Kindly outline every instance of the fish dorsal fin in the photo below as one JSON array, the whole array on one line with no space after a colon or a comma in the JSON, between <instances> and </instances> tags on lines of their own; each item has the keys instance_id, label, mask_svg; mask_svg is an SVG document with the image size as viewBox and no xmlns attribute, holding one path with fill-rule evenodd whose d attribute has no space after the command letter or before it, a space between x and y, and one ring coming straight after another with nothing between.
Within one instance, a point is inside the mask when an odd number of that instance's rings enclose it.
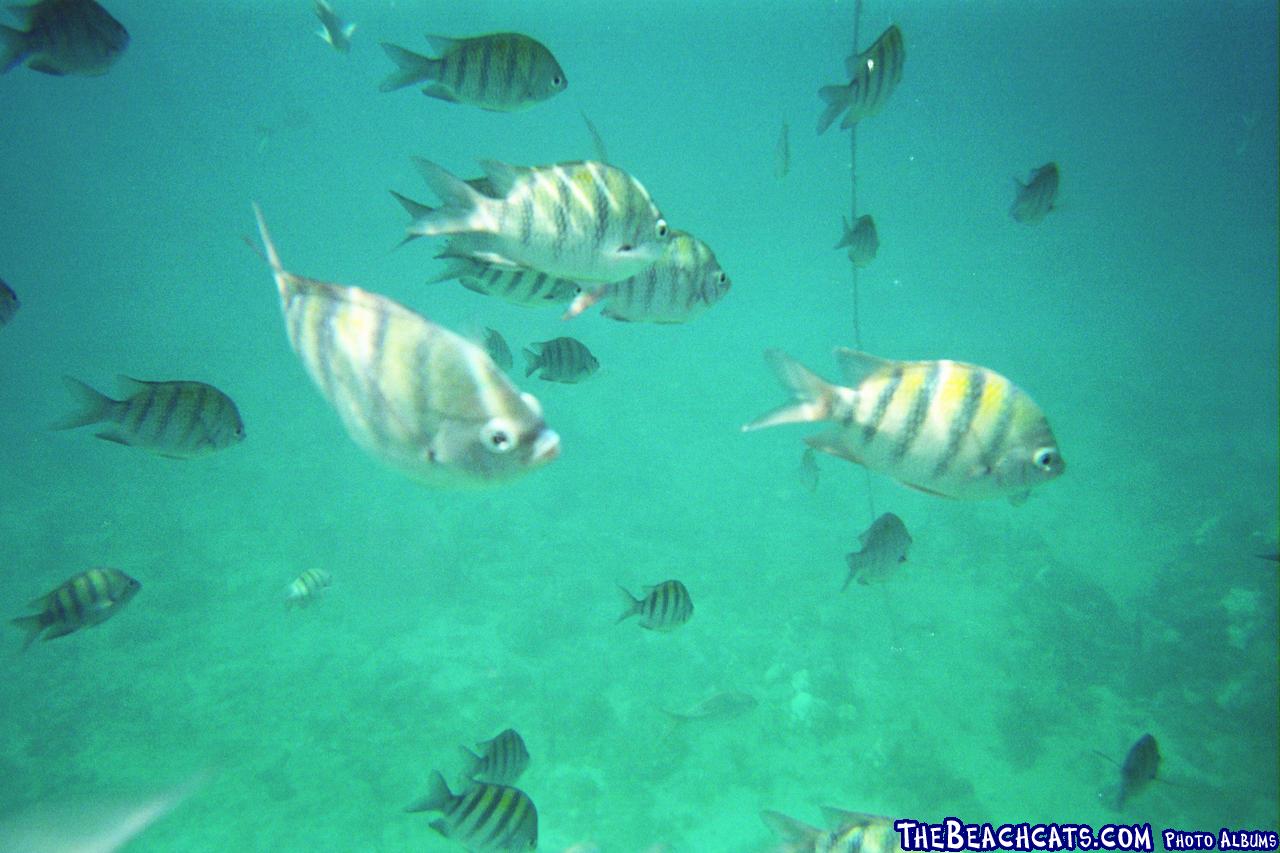
<instances>
[{"instance_id":1,"label":"fish dorsal fin","mask_svg":"<svg viewBox=\"0 0 1280 853\"><path fill-rule=\"evenodd\" d=\"M821 809L827 822L828 828L834 831L859 826L868 826L883 820L881 816L858 812L848 811L824 805Z\"/></svg>"},{"instance_id":2,"label":"fish dorsal fin","mask_svg":"<svg viewBox=\"0 0 1280 853\"><path fill-rule=\"evenodd\" d=\"M480 164L499 198L507 196L510 191L525 170L507 163L495 160L484 160Z\"/></svg>"},{"instance_id":3,"label":"fish dorsal fin","mask_svg":"<svg viewBox=\"0 0 1280 853\"><path fill-rule=\"evenodd\" d=\"M586 126L592 141L594 154L600 163L609 164L609 159L605 144L601 135L593 123L584 112L580 110L581 116Z\"/></svg>"},{"instance_id":4,"label":"fish dorsal fin","mask_svg":"<svg viewBox=\"0 0 1280 853\"><path fill-rule=\"evenodd\" d=\"M836 359L846 380L850 386L855 388L872 375L878 372L891 369L895 362L855 350L841 347L835 350Z\"/></svg>"},{"instance_id":5,"label":"fish dorsal fin","mask_svg":"<svg viewBox=\"0 0 1280 853\"><path fill-rule=\"evenodd\" d=\"M116 378L118 387L126 400L136 394L146 391L156 383L147 382L120 374Z\"/></svg>"},{"instance_id":6,"label":"fish dorsal fin","mask_svg":"<svg viewBox=\"0 0 1280 853\"><path fill-rule=\"evenodd\" d=\"M445 54L455 47L459 43L459 39L432 34L426 34L425 37L428 43L434 51L441 55Z\"/></svg>"},{"instance_id":7,"label":"fish dorsal fin","mask_svg":"<svg viewBox=\"0 0 1280 853\"><path fill-rule=\"evenodd\" d=\"M824 834L820 830L793 818L774 811L762 811L761 816L763 821L785 842L802 845L811 844Z\"/></svg>"},{"instance_id":8,"label":"fish dorsal fin","mask_svg":"<svg viewBox=\"0 0 1280 853\"><path fill-rule=\"evenodd\" d=\"M838 249L850 245L853 237L853 227L851 226L847 217L842 216L842 227L841 238L833 248Z\"/></svg>"}]
</instances>

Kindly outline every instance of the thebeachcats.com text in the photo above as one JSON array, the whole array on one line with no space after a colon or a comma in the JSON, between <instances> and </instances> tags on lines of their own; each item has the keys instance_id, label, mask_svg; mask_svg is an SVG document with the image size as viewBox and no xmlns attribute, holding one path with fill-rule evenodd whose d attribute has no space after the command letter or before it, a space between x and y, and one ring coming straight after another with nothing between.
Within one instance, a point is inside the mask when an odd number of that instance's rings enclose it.
<instances>
[{"instance_id":1,"label":"thebeachcats.com text","mask_svg":"<svg viewBox=\"0 0 1280 853\"><path fill-rule=\"evenodd\" d=\"M899 844L905 853L953 853L957 851L1127 851L1150 853L1154 850L1154 834L1150 824L1105 824L1096 828L1085 824L1057 823L1025 823L1011 824L967 823L955 817L947 817L937 824L905 819L894 820ZM1223 828L1219 832L1164 829L1158 834L1166 850L1276 851L1280 843L1277 832L1268 830L1234 830Z\"/></svg>"}]
</instances>

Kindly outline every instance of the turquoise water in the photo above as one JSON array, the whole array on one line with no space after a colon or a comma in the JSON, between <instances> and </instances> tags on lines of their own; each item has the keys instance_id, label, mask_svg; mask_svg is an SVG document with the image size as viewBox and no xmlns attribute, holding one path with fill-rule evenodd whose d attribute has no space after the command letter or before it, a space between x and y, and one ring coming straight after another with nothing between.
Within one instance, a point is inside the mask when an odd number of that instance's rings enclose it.
<instances>
[{"instance_id":1,"label":"turquoise water","mask_svg":"<svg viewBox=\"0 0 1280 853\"><path fill-rule=\"evenodd\" d=\"M775 346L835 378L831 347L854 343L849 266L833 246L849 208L850 149L844 134L814 135L820 85L839 81L855 18L851 3L395 3L348 0L337 9L359 25L348 57L316 40L310 4L112 1L133 42L105 78L54 78L19 68L0 79L0 272L24 305L0 336L0 614L20 615L27 601L91 565L115 565L143 583L136 600L108 623L22 652L20 631L9 629L0 715L0 813L139 797L206 773L197 791L128 850L457 850L402 807L422 794L431 769L457 770L456 747L517 727L533 757L520 785L538 804L543 851L593 841L604 851L760 851L774 843L757 814L769 808L818 824L820 804L913 818L1151 822L1158 829L1277 828L1277 570L1277 490L1277 11L1274 4L865 3L861 44L897 22L908 51L903 81L885 109L857 130L858 207L879 225L880 255L860 276L862 346L885 358L956 358L999 370L1033 395L1051 421L1069 468L1023 505L941 501L827 457L812 495L798 474L803 426L742 435L737 427L784 400L760 353ZM517 380L540 398L564 452L552 465L493 491L425 491L354 446L289 349L270 273L240 238L253 230L250 200L261 203L286 265L304 275L375 289L461 332L492 325L515 347L569 333L591 346L603 369L580 386ZM709 242L735 285L724 301L686 327L626 324L526 310L426 279L439 269L428 240L393 251L406 221L387 189L430 200L409 158L422 155L469 176L483 157L531 165L592 156L580 109L601 129L612 161L643 180L670 222ZM238 401L249 436L242 446L182 463L45 427L69 409L62 373L108 390L116 375L210 381ZM376 86L390 68L378 40L425 50L422 32L466 33L525 31L551 47L570 78L567 92L523 114L486 113ZM872 519L868 502L902 516L915 542L893 582L839 593L846 553ZM696 616L671 635L617 624L617 583L634 589L672 577L690 587ZM1159 739L1165 777L1117 814L1101 801L1128 746L1148 730ZM1012 180L1052 159L1062 168L1060 208L1035 228L1011 221ZM740 718L672 726L666 714L722 690L747 691L760 705ZM308 566L329 570L335 583L317 607L286 613L282 588ZM791 173L774 177L774 146L782 121L791 123Z\"/></svg>"}]
</instances>

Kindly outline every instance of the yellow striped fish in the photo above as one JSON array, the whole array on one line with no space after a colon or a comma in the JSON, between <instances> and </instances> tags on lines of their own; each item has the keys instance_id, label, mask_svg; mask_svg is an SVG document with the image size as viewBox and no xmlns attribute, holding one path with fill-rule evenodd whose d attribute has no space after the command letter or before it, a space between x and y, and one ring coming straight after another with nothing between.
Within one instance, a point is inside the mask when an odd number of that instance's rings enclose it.
<instances>
[{"instance_id":1,"label":"yellow striped fish","mask_svg":"<svg viewBox=\"0 0 1280 853\"><path fill-rule=\"evenodd\" d=\"M475 37L456 39L432 35L426 37L439 58L423 56L390 43L382 43L385 52L398 67L380 85L381 92L391 91L422 81L431 81L422 91L428 96L449 102L465 104L491 111L508 112L522 110L564 91L567 86L567 77L552 53L540 42L519 33L497 33Z\"/></svg>"},{"instance_id":2,"label":"yellow striped fish","mask_svg":"<svg viewBox=\"0 0 1280 853\"><path fill-rule=\"evenodd\" d=\"M370 453L429 485L480 484L515 478L557 457L560 437L545 425L538 400L517 390L481 347L431 322L394 301L354 287L339 286L297 276L283 268L260 211L254 205L261 236L278 289L290 342L320 390L338 412L350 436Z\"/></svg>"},{"instance_id":3,"label":"yellow striped fish","mask_svg":"<svg viewBox=\"0 0 1280 853\"><path fill-rule=\"evenodd\" d=\"M670 229L643 186L628 173L602 162L571 162L539 167L519 167L495 161L482 162L488 181L487 192L476 188L480 181L462 181L438 165L422 159L414 160L430 188L443 200L443 207L434 209L398 196L414 218L407 230L409 240L416 236L455 235L449 245L449 255L470 256L482 261L531 268L555 277L584 281L615 282L635 275L660 258L670 239Z\"/></svg>"},{"instance_id":4,"label":"yellow striped fish","mask_svg":"<svg viewBox=\"0 0 1280 853\"><path fill-rule=\"evenodd\" d=\"M127 396L119 401L109 398L76 378L63 377L67 387L80 403L80 409L53 425L52 429L70 429L92 424L108 424L95 437L127 446L138 447L169 458L192 458L232 446L245 438L245 430L236 405L227 395L210 385L191 381L145 382L120 375L118 383Z\"/></svg>"},{"instance_id":5,"label":"yellow striped fish","mask_svg":"<svg viewBox=\"0 0 1280 853\"><path fill-rule=\"evenodd\" d=\"M32 601L29 606L40 612L11 620L13 624L26 630L25 649L43 632L46 641L60 637L104 621L120 610L140 589L140 583L119 570L103 567L96 567L75 575L45 595Z\"/></svg>"},{"instance_id":6,"label":"yellow striped fish","mask_svg":"<svg viewBox=\"0 0 1280 853\"><path fill-rule=\"evenodd\" d=\"M602 285L582 292L577 296L564 316L565 320L578 315L597 302L604 301L603 316L620 321L670 324L686 322L718 302L730 289L732 283L720 266L712 250L702 241L685 232L674 230L663 257L639 274L619 282Z\"/></svg>"},{"instance_id":7,"label":"yellow striped fish","mask_svg":"<svg viewBox=\"0 0 1280 853\"><path fill-rule=\"evenodd\" d=\"M504 785L512 785L529 765L530 757L522 737L513 729L508 728L495 737L477 744L478 754L465 747L459 747L466 765L462 775L468 779Z\"/></svg>"},{"instance_id":8,"label":"yellow striped fish","mask_svg":"<svg viewBox=\"0 0 1280 853\"><path fill-rule=\"evenodd\" d=\"M285 604L287 608L306 607L319 598L324 589L328 588L332 582L332 576L324 570L312 568L305 570L285 588Z\"/></svg>"},{"instance_id":9,"label":"yellow striped fish","mask_svg":"<svg viewBox=\"0 0 1280 853\"><path fill-rule=\"evenodd\" d=\"M533 850L537 847L538 820L536 808L526 793L513 787L482 782L474 783L461 793L454 795L442 775L437 771L432 774L427 795L416 803L405 808L407 812L433 811L442 812L442 817L432 822L430 826L442 835L455 841L472 851L516 851Z\"/></svg>"},{"instance_id":10,"label":"yellow striped fish","mask_svg":"<svg viewBox=\"0 0 1280 853\"><path fill-rule=\"evenodd\" d=\"M858 268L865 268L875 259L879 245L878 235L874 220L870 215L863 215L857 219L854 225L850 226L847 218L843 218L843 234L835 248L848 247L847 254L852 264Z\"/></svg>"},{"instance_id":11,"label":"yellow striped fish","mask_svg":"<svg viewBox=\"0 0 1280 853\"><path fill-rule=\"evenodd\" d=\"M837 349L836 354L850 387L828 383L779 350L764 353L780 380L792 393L794 401L742 427L746 431L787 423L833 421L834 429L805 439L811 447L882 472L919 491L952 498L977 499L1006 496L1018 504L1033 487L1062 475L1066 466L1045 416L1028 395L1002 376L985 368L951 361L890 361L849 349Z\"/></svg>"},{"instance_id":12,"label":"yellow striped fish","mask_svg":"<svg viewBox=\"0 0 1280 853\"><path fill-rule=\"evenodd\" d=\"M813 853L903 853L892 818L822 807L828 828L823 830L777 812L765 811L761 813L762 820L786 843L782 850L798 853L809 850Z\"/></svg>"},{"instance_id":13,"label":"yellow striped fish","mask_svg":"<svg viewBox=\"0 0 1280 853\"><path fill-rule=\"evenodd\" d=\"M1010 216L1017 222L1028 224L1035 224L1041 221L1053 210L1059 186L1059 171L1056 163L1050 162L1036 169L1031 173L1030 180L1025 185L1015 177L1015 199L1010 210Z\"/></svg>"},{"instance_id":14,"label":"yellow striped fish","mask_svg":"<svg viewBox=\"0 0 1280 853\"><path fill-rule=\"evenodd\" d=\"M819 119L817 131L822 135L840 113L847 111L841 125L842 130L852 127L861 119L876 115L887 101L901 79L905 53L902 34L897 25L891 25L867 50L846 60L846 70L851 81L846 84L826 86L819 89L819 95L827 104Z\"/></svg>"},{"instance_id":15,"label":"yellow striped fish","mask_svg":"<svg viewBox=\"0 0 1280 853\"><path fill-rule=\"evenodd\" d=\"M646 587L644 596L637 599L624 588L619 587L624 603L624 609L617 622L621 622L633 616L640 616L640 625L647 629L665 632L672 631L688 622L693 614L693 605L690 593L683 583L677 580L668 580L653 586Z\"/></svg>"},{"instance_id":16,"label":"yellow striped fish","mask_svg":"<svg viewBox=\"0 0 1280 853\"><path fill-rule=\"evenodd\" d=\"M468 257L451 257L446 252L436 257L448 258L446 269L427 283L456 279L466 288L474 292L498 298L513 304L528 307L558 307L570 302L581 290L575 282L524 267L488 263Z\"/></svg>"}]
</instances>

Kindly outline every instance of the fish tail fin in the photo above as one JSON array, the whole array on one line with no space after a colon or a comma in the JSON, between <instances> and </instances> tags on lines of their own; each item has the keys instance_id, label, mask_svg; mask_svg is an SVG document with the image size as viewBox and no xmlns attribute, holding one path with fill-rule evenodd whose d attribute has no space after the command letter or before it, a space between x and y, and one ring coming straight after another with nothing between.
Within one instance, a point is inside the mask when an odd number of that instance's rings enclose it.
<instances>
[{"instance_id":1,"label":"fish tail fin","mask_svg":"<svg viewBox=\"0 0 1280 853\"><path fill-rule=\"evenodd\" d=\"M416 217L409 227L409 233L413 235L426 236L490 231L492 226L486 213L486 202L492 202L475 189L439 165L422 158L413 159L427 186L444 202L441 208L430 208L424 205L405 206Z\"/></svg>"},{"instance_id":2,"label":"fish tail fin","mask_svg":"<svg viewBox=\"0 0 1280 853\"><path fill-rule=\"evenodd\" d=\"M26 58L28 50L27 45L26 33L6 26L0 26L0 74L6 73L18 65Z\"/></svg>"},{"instance_id":3,"label":"fish tail fin","mask_svg":"<svg viewBox=\"0 0 1280 853\"><path fill-rule=\"evenodd\" d=\"M442 61L413 52L394 44L383 42L380 44L389 58L396 64L397 68L386 77L378 87L381 92L390 92L422 81L436 79L439 75Z\"/></svg>"},{"instance_id":4,"label":"fish tail fin","mask_svg":"<svg viewBox=\"0 0 1280 853\"><path fill-rule=\"evenodd\" d=\"M561 319L567 320L577 316L605 297L609 291L609 286L605 285L591 290L582 289L574 299Z\"/></svg>"},{"instance_id":5,"label":"fish tail fin","mask_svg":"<svg viewBox=\"0 0 1280 853\"><path fill-rule=\"evenodd\" d=\"M848 101L849 87L844 85L832 85L821 87L818 91L818 95L827 104L819 118L816 132L820 135L826 131L842 111L846 109L849 105Z\"/></svg>"},{"instance_id":6,"label":"fish tail fin","mask_svg":"<svg viewBox=\"0 0 1280 853\"><path fill-rule=\"evenodd\" d=\"M63 376L64 382L79 405L78 409L51 425L51 430L65 430L102 422L110 419L117 402L83 382L70 376Z\"/></svg>"},{"instance_id":7,"label":"fish tail fin","mask_svg":"<svg viewBox=\"0 0 1280 853\"><path fill-rule=\"evenodd\" d=\"M786 845L783 849L787 851L798 851L812 848L813 843L824 834L821 830L775 811L761 811L761 817L765 824L776 833Z\"/></svg>"},{"instance_id":8,"label":"fish tail fin","mask_svg":"<svg viewBox=\"0 0 1280 853\"><path fill-rule=\"evenodd\" d=\"M405 812L439 811L454 798L443 775L438 771L433 771L428 783L428 792L423 798L405 808Z\"/></svg>"},{"instance_id":9,"label":"fish tail fin","mask_svg":"<svg viewBox=\"0 0 1280 853\"><path fill-rule=\"evenodd\" d=\"M742 426L744 432L783 424L821 421L831 419L836 397L836 387L824 380L780 350L768 350L764 354L780 381L792 394L792 401Z\"/></svg>"},{"instance_id":10,"label":"fish tail fin","mask_svg":"<svg viewBox=\"0 0 1280 853\"><path fill-rule=\"evenodd\" d=\"M26 631L23 647L24 652L35 640L41 631L45 626L44 620L40 614L33 614L12 619L10 623Z\"/></svg>"},{"instance_id":11,"label":"fish tail fin","mask_svg":"<svg viewBox=\"0 0 1280 853\"><path fill-rule=\"evenodd\" d=\"M639 612L643 600L636 598L626 589L618 585L619 594L622 598L624 610L617 620L615 624L622 622Z\"/></svg>"},{"instance_id":12,"label":"fish tail fin","mask_svg":"<svg viewBox=\"0 0 1280 853\"><path fill-rule=\"evenodd\" d=\"M526 360L526 367L525 378L529 377L542 365L542 357L540 353L537 353L528 348L523 348L522 353Z\"/></svg>"},{"instance_id":13,"label":"fish tail fin","mask_svg":"<svg viewBox=\"0 0 1280 853\"><path fill-rule=\"evenodd\" d=\"M411 221L408 228L412 229L419 221L425 219L437 211L436 209L409 198L391 189L393 196L410 215ZM402 246L424 235L410 231L397 246Z\"/></svg>"}]
</instances>

